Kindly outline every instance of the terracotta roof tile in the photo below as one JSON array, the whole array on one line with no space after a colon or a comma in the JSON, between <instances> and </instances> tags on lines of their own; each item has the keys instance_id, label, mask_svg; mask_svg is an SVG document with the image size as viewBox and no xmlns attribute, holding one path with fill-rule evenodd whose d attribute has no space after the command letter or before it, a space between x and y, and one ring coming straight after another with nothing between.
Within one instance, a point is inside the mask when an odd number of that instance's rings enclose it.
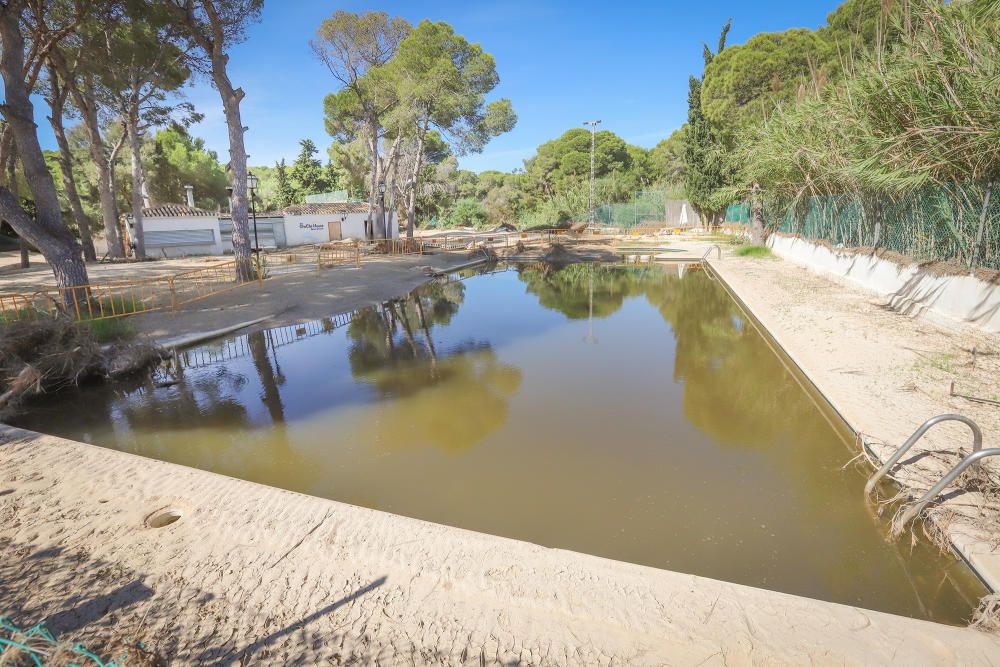
<instances>
[{"instance_id":1,"label":"terracotta roof tile","mask_svg":"<svg viewBox=\"0 0 1000 667\"><path fill-rule=\"evenodd\" d=\"M297 204L289 206L284 209L284 213L288 215L319 215L336 214L363 213L367 214L369 211L369 206L367 202L339 202L337 203Z\"/></svg>"},{"instance_id":2,"label":"terracotta roof tile","mask_svg":"<svg viewBox=\"0 0 1000 667\"><path fill-rule=\"evenodd\" d=\"M194 207L189 207L185 205L169 203L142 209L143 217L218 217L217 212ZM132 217L131 213L126 213L125 217L130 219Z\"/></svg>"}]
</instances>

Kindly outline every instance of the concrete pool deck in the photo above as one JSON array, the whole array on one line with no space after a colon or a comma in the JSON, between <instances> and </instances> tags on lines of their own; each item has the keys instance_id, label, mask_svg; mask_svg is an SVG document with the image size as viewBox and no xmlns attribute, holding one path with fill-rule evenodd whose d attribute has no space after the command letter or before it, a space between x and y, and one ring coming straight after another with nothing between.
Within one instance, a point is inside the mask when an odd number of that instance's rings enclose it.
<instances>
[{"instance_id":1,"label":"concrete pool deck","mask_svg":"<svg viewBox=\"0 0 1000 667\"><path fill-rule=\"evenodd\" d=\"M1000 637L484 535L302 495L67 440L4 428L0 433L0 608L25 623L48 618L57 632L90 643L113 632L140 638L175 664L313 664L319 662L566 664L1000 664ZM985 406L978 412L951 405L946 386L938 395L939 369L912 368L922 357L905 349L915 337L929 348L967 345L970 340L882 310L859 290L850 291L784 262L727 258L713 264L768 328L788 326L780 341L857 429L897 445L932 411L945 407L972 415L983 425L989 447L998 431ZM967 445L965 433L943 429L931 443L942 448ZM146 523L163 510L176 510L181 519L160 529ZM882 336L865 335L876 324L900 354L886 352ZM816 289L828 290L823 309L815 307Z\"/></svg>"},{"instance_id":2,"label":"concrete pool deck","mask_svg":"<svg viewBox=\"0 0 1000 667\"><path fill-rule=\"evenodd\" d=\"M1000 637L988 634L618 562L442 526L298 494L66 440L7 428L0 431L0 515L4 525L0 547L0 611L33 622L46 617L55 630L91 643L112 632L140 638L175 664L315 664L319 663L516 664L1000 664ZM181 517L160 529L148 525L165 508Z\"/></svg>"}]
</instances>

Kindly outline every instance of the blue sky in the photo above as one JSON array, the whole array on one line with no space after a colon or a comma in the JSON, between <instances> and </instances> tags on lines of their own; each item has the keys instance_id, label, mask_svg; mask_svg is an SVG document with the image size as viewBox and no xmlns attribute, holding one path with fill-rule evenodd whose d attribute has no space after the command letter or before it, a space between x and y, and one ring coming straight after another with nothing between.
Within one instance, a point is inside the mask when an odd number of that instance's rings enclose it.
<instances>
[{"instance_id":1,"label":"blue sky","mask_svg":"<svg viewBox=\"0 0 1000 667\"><path fill-rule=\"evenodd\" d=\"M248 40L231 51L231 78L248 93L242 105L250 165L271 164L283 157L290 161L297 152L299 138L311 138L324 152L330 141L323 128L322 99L336 84L325 68L314 58L308 43L319 23L337 9L352 11L382 10L417 23L424 18L449 22L471 42L478 42L495 57L501 81L494 95L511 99L520 119L514 131L493 140L481 154L460 157L461 167L474 170L519 168L538 145L591 118L603 119L603 125L636 145L653 146L685 121L688 75L702 71L702 42L714 45L726 17L733 16L730 44L742 43L757 32L802 27L817 28L840 0L665 0L642 2L556 2L549 0L498 0L494 2L332 2L328 0L267 0L261 22L250 29ZM226 162L228 158L228 139L218 94L206 81L199 81L186 94L206 118L192 129ZM43 108L36 111L44 148L55 148Z\"/></svg>"}]
</instances>

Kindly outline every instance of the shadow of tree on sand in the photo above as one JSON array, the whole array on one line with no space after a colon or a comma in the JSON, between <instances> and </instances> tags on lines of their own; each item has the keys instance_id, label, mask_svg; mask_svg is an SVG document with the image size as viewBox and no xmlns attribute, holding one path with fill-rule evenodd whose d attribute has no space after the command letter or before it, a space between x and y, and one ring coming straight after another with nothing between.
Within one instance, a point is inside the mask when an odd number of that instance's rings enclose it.
<instances>
[{"instance_id":1,"label":"shadow of tree on sand","mask_svg":"<svg viewBox=\"0 0 1000 667\"><path fill-rule=\"evenodd\" d=\"M237 600L222 600L186 581L151 577L79 550L49 546L25 545L5 537L0 539L0 615L7 615L22 628L43 622L60 643L78 642L103 659L118 659L127 652L127 665L196 664L252 664L274 661L281 664L312 664L319 654L329 654L335 663L371 663L404 657L390 647L381 648L339 630L343 621L332 616L384 585L388 578L384 575L287 625L271 630L267 610L253 610L252 621L247 627L247 609ZM244 628L242 637L236 628Z\"/></svg>"}]
</instances>

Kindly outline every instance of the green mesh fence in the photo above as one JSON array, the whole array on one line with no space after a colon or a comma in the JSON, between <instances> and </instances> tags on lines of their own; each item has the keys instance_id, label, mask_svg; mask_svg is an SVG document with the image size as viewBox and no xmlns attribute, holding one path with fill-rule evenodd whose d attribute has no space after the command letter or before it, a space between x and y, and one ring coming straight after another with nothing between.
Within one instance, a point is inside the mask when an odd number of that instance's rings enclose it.
<instances>
[{"instance_id":1,"label":"green mesh fence","mask_svg":"<svg viewBox=\"0 0 1000 667\"><path fill-rule=\"evenodd\" d=\"M904 197L892 197L884 195L836 195L811 197L793 206L765 205L764 218L765 226L776 231L798 235L811 240L825 240L838 247L874 247L896 252L918 260L948 260L971 266L1000 270L1000 187L993 187L988 199L989 186L982 184L958 184L948 187L938 186L928 187ZM751 219L747 203L729 206L725 222L748 225Z\"/></svg>"},{"instance_id":2,"label":"green mesh fence","mask_svg":"<svg viewBox=\"0 0 1000 667\"><path fill-rule=\"evenodd\" d=\"M656 223L663 223L666 218L667 201L663 192L655 191L642 191L637 193L633 200L628 202L605 204L596 208L595 212L596 224L624 228L649 225Z\"/></svg>"}]
</instances>

